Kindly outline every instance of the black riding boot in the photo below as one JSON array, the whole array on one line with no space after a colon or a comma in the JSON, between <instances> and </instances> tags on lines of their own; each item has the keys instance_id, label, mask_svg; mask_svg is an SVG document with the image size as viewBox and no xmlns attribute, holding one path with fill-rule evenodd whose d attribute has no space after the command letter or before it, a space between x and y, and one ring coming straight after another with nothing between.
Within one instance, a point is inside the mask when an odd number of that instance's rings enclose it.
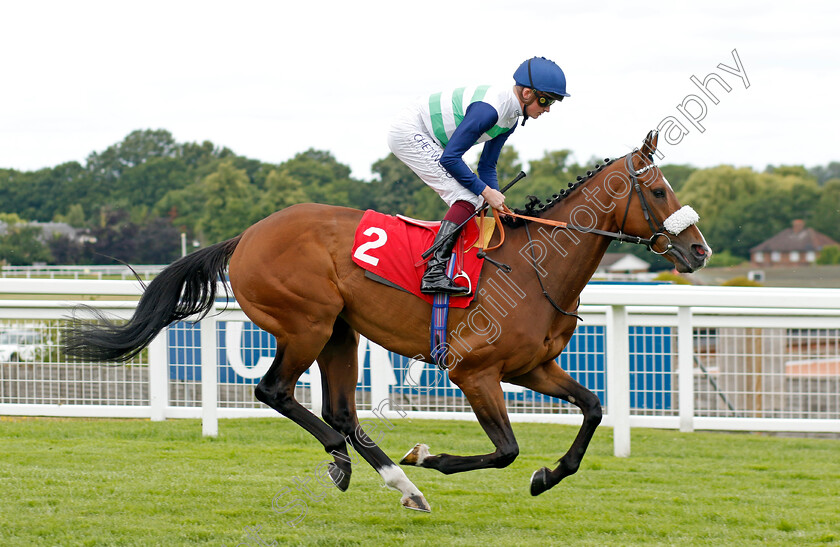
<instances>
[{"instance_id":1,"label":"black riding boot","mask_svg":"<svg viewBox=\"0 0 840 547\"><path fill-rule=\"evenodd\" d=\"M439 246L427 263L427 269L422 279L421 286L421 292L426 294L443 293L455 295L463 295L469 292L469 288L453 284L451 279L446 276L446 266L458 237L459 226L453 222L445 220L441 222L440 229L433 244L437 244L446 237L445 242Z\"/></svg>"}]
</instances>

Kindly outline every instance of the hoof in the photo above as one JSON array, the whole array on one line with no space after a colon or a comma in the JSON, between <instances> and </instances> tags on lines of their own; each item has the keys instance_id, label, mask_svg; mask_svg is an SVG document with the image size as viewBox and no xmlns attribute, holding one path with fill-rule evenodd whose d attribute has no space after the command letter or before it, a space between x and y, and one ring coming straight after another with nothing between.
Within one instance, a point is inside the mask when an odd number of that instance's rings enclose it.
<instances>
[{"instance_id":1,"label":"hoof","mask_svg":"<svg viewBox=\"0 0 840 547\"><path fill-rule=\"evenodd\" d=\"M431 512L431 509L428 503L422 494L416 494L404 497L401 501L402 505L406 508L423 512Z\"/></svg>"},{"instance_id":2,"label":"hoof","mask_svg":"<svg viewBox=\"0 0 840 547\"><path fill-rule=\"evenodd\" d=\"M328 468L328 472L331 480L340 491L345 491L348 489L350 481L350 473L340 470L335 463L329 463Z\"/></svg>"},{"instance_id":3,"label":"hoof","mask_svg":"<svg viewBox=\"0 0 840 547\"><path fill-rule=\"evenodd\" d=\"M530 488L530 492L532 496L536 496L550 489L551 487L548 483L548 478L550 471L548 468L544 467L537 470L532 474Z\"/></svg>"},{"instance_id":4,"label":"hoof","mask_svg":"<svg viewBox=\"0 0 840 547\"><path fill-rule=\"evenodd\" d=\"M403 465L421 466L426 457L430 455L428 446L419 442L401 459L399 463Z\"/></svg>"}]
</instances>

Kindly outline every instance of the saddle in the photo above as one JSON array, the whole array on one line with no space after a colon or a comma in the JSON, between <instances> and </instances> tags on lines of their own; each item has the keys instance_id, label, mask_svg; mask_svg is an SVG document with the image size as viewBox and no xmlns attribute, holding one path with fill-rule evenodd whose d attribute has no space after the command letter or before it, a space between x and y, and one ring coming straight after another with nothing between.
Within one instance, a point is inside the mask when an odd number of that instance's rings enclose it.
<instances>
[{"instance_id":1,"label":"saddle","mask_svg":"<svg viewBox=\"0 0 840 547\"><path fill-rule=\"evenodd\" d=\"M399 215L394 216L366 210L356 230L352 254L353 261L364 270L368 278L413 294L432 305L435 296L420 293L420 281L425 271L425 261L420 255L432 245L441 223L419 220ZM474 297L484 259L477 257L478 250L486 246L493 234L495 225L492 218L482 219L477 218L475 222L468 223L462 230L453 253L454 270L452 276L454 281L471 289L471 294L452 297L449 303L450 307L467 308Z\"/></svg>"}]
</instances>

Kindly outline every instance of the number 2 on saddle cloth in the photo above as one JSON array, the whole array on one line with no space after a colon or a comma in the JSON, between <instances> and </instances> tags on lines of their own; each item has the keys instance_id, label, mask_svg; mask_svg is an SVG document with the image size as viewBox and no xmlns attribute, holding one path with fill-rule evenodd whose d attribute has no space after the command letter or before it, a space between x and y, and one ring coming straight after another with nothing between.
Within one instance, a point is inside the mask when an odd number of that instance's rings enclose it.
<instances>
[{"instance_id":1,"label":"number 2 on saddle cloth","mask_svg":"<svg viewBox=\"0 0 840 547\"><path fill-rule=\"evenodd\" d=\"M365 277L413 294L433 305L430 345L432 358L439 367L445 368L446 348L446 327L449 307L467 308L474 297L484 259L477 256L478 252L492 236L494 225L491 219L481 219L481 231L478 222L469 222L463 229L447 268L447 275L458 283L470 287L471 293L465 296L429 295L420 292L420 281L425 271L425 261L421 257L422 253L432 245L440 223L417 220L401 216L392 216L368 210L364 214L356 230L352 254L353 261L365 271Z\"/></svg>"}]
</instances>

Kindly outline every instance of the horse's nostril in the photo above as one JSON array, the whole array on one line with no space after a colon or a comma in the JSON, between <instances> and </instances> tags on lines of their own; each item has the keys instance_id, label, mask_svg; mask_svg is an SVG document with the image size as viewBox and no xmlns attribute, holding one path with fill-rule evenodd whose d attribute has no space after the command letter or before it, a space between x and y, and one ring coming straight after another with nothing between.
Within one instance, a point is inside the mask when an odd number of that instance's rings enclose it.
<instances>
[{"instance_id":1,"label":"horse's nostril","mask_svg":"<svg viewBox=\"0 0 840 547\"><path fill-rule=\"evenodd\" d=\"M696 255L702 257L706 255L707 254L706 250L702 245L696 244L694 246L693 244L693 249Z\"/></svg>"}]
</instances>

